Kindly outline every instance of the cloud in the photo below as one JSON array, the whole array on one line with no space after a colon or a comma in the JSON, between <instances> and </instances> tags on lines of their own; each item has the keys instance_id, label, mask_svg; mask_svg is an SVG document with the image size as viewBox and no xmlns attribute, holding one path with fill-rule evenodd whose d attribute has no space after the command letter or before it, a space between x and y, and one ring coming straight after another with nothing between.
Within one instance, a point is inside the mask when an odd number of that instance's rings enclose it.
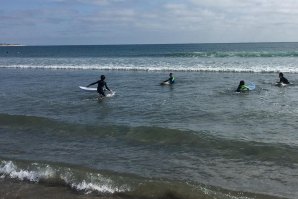
<instances>
[{"instance_id":1,"label":"cloud","mask_svg":"<svg viewBox=\"0 0 298 199\"><path fill-rule=\"evenodd\" d=\"M72 4L72 5L76 4L80 3L78 4L89 5L101 5L99 6L108 5L112 5L110 4L125 2L125 0L70 0L72 1L68 0L47 0L50 2L57 3Z\"/></svg>"},{"instance_id":2,"label":"cloud","mask_svg":"<svg viewBox=\"0 0 298 199\"><path fill-rule=\"evenodd\" d=\"M166 42L174 43L189 42L228 42L272 40L277 41L290 40L295 40L297 32L298 4L295 0L285 0L282 2L275 0L252 0L248 1L238 0L166 0L162 1L156 0L44 0L42 5L38 0L29 0L25 3L20 0L15 0L15 3L5 2L0 13L0 40L5 30L9 29L13 32L21 32L28 38L32 37L31 41L34 41L34 36L37 35L44 38L45 42L50 38L61 38L67 36L69 40L78 41L83 37L85 42L89 36L90 41L95 40L101 42L111 41L119 43L133 42L135 37L135 42L156 41L153 43ZM284 35L288 35L286 39Z\"/></svg>"}]
</instances>

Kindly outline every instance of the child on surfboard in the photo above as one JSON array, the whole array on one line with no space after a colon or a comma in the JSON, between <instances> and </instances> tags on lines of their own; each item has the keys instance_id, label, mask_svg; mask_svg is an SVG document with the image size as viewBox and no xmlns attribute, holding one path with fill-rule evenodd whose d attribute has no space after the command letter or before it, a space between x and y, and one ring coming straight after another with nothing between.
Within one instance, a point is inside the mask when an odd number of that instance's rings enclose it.
<instances>
[{"instance_id":1,"label":"child on surfboard","mask_svg":"<svg viewBox=\"0 0 298 199\"><path fill-rule=\"evenodd\" d=\"M279 75L280 81L276 83L279 84L290 84L290 82L284 77L282 72L280 72Z\"/></svg>"},{"instance_id":2,"label":"child on surfboard","mask_svg":"<svg viewBox=\"0 0 298 199\"><path fill-rule=\"evenodd\" d=\"M245 85L245 81L243 80L241 80L238 86L238 87L235 92L242 92L249 91L249 88Z\"/></svg>"},{"instance_id":3,"label":"child on surfboard","mask_svg":"<svg viewBox=\"0 0 298 199\"><path fill-rule=\"evenodd\" d=\"M174 84L175 82L175 78L174 78L172 73L170 73L169 76L170 76L169 79L166 80L161 83L162 84Z\"/></svg>"},{"instance_id":4,"label":"child on surfboard","mask_svg":"<svg viewBox=\"0 0 298 199\"><path fill-rule=\"evenodd\" d=\"M104 88L105 88L111 92L111 91L108 87L105 81L103 80L105 80L105 76L103 75L101 75L100 80L97 81L88 85L87 87L92 86L90 85L98 84L97 88L97 92L98 92L100 97L104 97L106 96L104 92Z\"/></svg>"}]
</instances>

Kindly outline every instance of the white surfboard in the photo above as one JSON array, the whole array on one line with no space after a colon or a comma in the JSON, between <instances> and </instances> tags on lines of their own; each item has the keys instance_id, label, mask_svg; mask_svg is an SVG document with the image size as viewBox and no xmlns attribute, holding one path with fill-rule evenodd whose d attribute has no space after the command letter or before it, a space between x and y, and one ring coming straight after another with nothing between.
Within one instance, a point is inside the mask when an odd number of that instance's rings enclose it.
<instances>
[{"instance_id":1,"label":"white surfboard","mask_svg":"<svg viewBox=\"0 0 298 199\"><path fill-rule=\"evenodd\" d=\"M170 83L168 82L164 82L160 83L160 85L170 85Z\"/></svg>"},{"instance_id":2,"label":"white surfboard","mask_svg":"<svg viewBox=\"0 0 298 199\"><path fill-rule=\"evenodd\" d=\"M252 82L247 82L249 83L245 84L245 88L246 86L247 90L241 90L240 92L234 91L237 93L244 93L248 91L252 91L252 90L256 89L256 85Z\"/></svg>"},{"instance_id":3,"label":"white surfboard","mask_svg":"<svg viewBox=\"0 0 298 199\"><path fill-rule=\"evenodd\" d=\"M280 83L278 82L274 84L277 86L282 87L289 85L288 84Z\"/></svg>"},{"instance_id":4,"label":"white surfboard","mask_svg":"<svg viewBox=\"0 0 298 199\"><path fill-rule=\"evenodd\" d=\"M85 91L97 91L97 88L91 87L92 88L81 86L79 86L79 88Z\"/></svg>"},{"instance_id":5,"label":"white surfboard","mask_svg":"<svg viewBox=\"0 0 298 199\"><path fill-rule=\"evenodd\" d=\"M85 91L92 92L97 91L97 88L91 87L92 88L81 86L79 86L79 88ZM113 97L114 96L116 92L111 90L111 91L107 93L105 92L106 93L106 97ZM98 99L102 99L105 97L101 97ZM105 88L104 91L106 91Z\"/></svg>"},{"instance_id":6,"label":"white surfboard","mask_svg":"<svg viewBox=\"0 0 298 199\"><path fill-rule=\"evenodd\" d=\"M249 90L254 90L256 87L254 83L253 82L249 82L246 86Z\"/></svg>"}]
</instances>

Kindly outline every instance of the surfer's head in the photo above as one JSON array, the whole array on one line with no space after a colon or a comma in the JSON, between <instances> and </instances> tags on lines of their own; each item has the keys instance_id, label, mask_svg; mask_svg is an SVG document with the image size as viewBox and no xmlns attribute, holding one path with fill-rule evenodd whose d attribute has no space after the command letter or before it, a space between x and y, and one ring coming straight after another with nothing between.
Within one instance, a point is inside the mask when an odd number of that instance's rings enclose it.
<instances>
[{"instance_id":1,"label":"surfer's head","mask_svg":"<svg viewBox=\"0 0 298 199\"><path fill-rule=\"evenodd\" d=\"M172 73L170 73L169 76L172 77Z\"/></svg>"},{"instance_id":2,"label":"surfer's head","mask_svg":"<svg viewBox=\"0 0 298 199\"><path fill-rule=\"evenodd\" d=\"M102 79L100 80L105 80L105 76L103 75L102 74L100 78Z\"/></svg>"},{"instance_id":3,"label":"surfer's head","mask_svg":"<svg viewBox=\"0 0 298 199\"><path fill-rule=\"evenodd\" d=\"M283 77L283 73L280 72L279 75L280 78Z\"/></svg>"},{"instance_id":4,"label":"surfer's head","mask_svg":"<svg viewBox=\"0 0 298 199\"><path fill-rule=\"evenodd\" d=\"M240 85L245 85L245 84L244 80L241 80L239 84Z\"/></svg>"}]
</instances>

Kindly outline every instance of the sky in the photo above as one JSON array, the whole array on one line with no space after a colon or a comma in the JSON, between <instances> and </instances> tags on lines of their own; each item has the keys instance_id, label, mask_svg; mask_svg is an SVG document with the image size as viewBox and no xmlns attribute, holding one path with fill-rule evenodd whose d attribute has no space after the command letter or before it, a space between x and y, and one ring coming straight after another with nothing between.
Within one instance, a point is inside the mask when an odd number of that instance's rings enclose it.
<instances>
[{"instance_id":1,"label":"sky","mask_svg":"<svg viewBox=\"0 0 298 199\"><path fill-rule=\"evenodd\" d=\"M298 0L171 0L0 0L0 43L6 43L30 45L90 45L113 44L139 44L194 43L227 43L250 42L298 42Z\"/></svg>"}]
</instances>

